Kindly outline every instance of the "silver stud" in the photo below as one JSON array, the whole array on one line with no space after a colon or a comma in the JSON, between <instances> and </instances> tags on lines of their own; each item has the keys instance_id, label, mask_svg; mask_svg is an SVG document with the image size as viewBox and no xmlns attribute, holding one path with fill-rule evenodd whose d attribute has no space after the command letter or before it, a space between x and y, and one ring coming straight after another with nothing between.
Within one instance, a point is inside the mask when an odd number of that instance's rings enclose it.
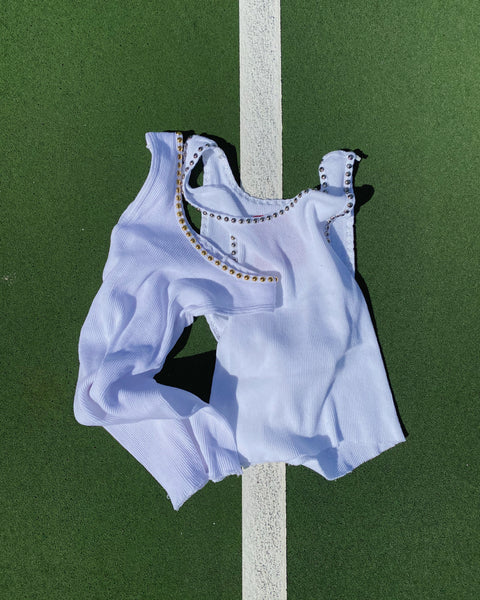
<instances>
[{"instance_id":1,"label":"silver stud","mask_svg":"<svg viewBox=\"0 0 480 600\"><path fill-rule=\"evenodd\" d=\"M350 199L353 199L353 194L349 193L351 194L349 194L346 196Z\"/></svg>"},{"instance_id":2,"label":"silver stud","mask_svg":"<svg viewBox=\"0 0 480 600\"><path fill-rule=\"evenodd\" d=\"M248 224L251 223L251 219L248 218L244 221Z\"/></svg>"},{"instance_id":3,"label":"silver stud","mask_svg":"<svg viewBox=\"0 0 480 600\"><path fill-rule=\"evenodd\" d=\"M272 217L269 215L268 214L266 218L269 222L270 221Z\"/></svg>"},{"instance_id":4,"label":"silver stud","mask_svg":"<svg viewBox=\"0 0 480 600\"><path fill-rule=\"evenodd\" d=\"M323 184L323 187L327 187L327 183L325 181Z\"/></svg>"},{"instance_id":5,"label":"silver stud","mask_svg":"<svg viewBox=\"0 0 480 600\"><path fill-rule=\"evenodd\" d=\"M294 205L294 203L293 200L290 204L290 208L291 206L293 209Z\"/></svg>"},{"instance_id":6,"label":"silver stud","mask_svg":"<svg viewBox=\"0 0 480 600\"><path fill-rule=\"evenodd\" d=\"M352 168L352 164L348 164L346 165L347 169L351 169Z\"/></svg>"},{"instance_id":7,"label":"silver stud","mask_svg":"<svg viewBox=\"0 0 480 600\"><path fill-rule=\"evenodd\" d=\"M238 222L239 224L243 224L244 220L243 219L239 219Z\"/></svg>"},{"instance_id":8,"label":"silver stud","mask_svg":"<svg viewBox=\"0 0 480 600\"><path fill-rule=\"evenodd\" d=\"M323 180L327 179L326 178L326 175L322 175L321 178Z\"/></svg>"},{"instance_id":9,"label":"silver stud","mask_svg":"<svg viewBox=\"0 0 480 600\"><path fill-rule=\"evenodd\" d=\"M283 209L279 211L279 214L282 215L284 214L284 210Z\"/></svg>"},{"instance_id":10,"label":"silver stud","mask_svg":"<svg viewBox=\"0 0 480 600\"><path fill-rule=\"evenodd\" d=\"M194 165L194 161L192 161L194 160L190 161L190 164L189 162L190 166Z\"/></svg>"},{"instance_id":11,"label":"silver stud","mask_svg":"<svg viewBox=\"0 0 480 600\"><path fill-rule=\"evenodd\" d=\"M218 219L216 220L221 220L222 217L219 215L218 214L216 218Z\"/></svg>"},{"instance_id":12,"label":"silver stud","mask_svg":"<svg viewBox=\"0 0 480 600\"><path fill-rule=\"evenodd\" d=\"M273 216L275 219L276 217L277 219L278 215L277 213L273 213L272 217Z\"/></svg>"},{"instance_id":13,"label":"silver stud","mask_svg":"<svg viewBox=\"0 0 480 600\"><path fill-rule=\"evenodd\" d=\"M349 154L348 156L348 160L353 160L354 158L353 154Z\"/></svg>"},{"instance_id":14,"label":"silver stud","mask_svg":"<svg viewBox=\"0 0 480 600\"><path fill-rule=\"evenodd\" d=\"M207 211L202 211L204 212L201 214L206 215L208 214Z\"/></svg>"},{"instance_id":15,"label":"silver stud","mask_svg":"<svg viewBox=\"0 0 480 600\"><path fill-rule=\"evenodd\" d=\"M351 208L352 206L353 208L353 203L349 202L348 204L347 202L347 207Z\"/></svg>"},{"instance_id":16,"label":"silver stud","mask_svg":"<svg viewBox=\"0 0 480 600\"><path fill-rule=\"evenodd\" d=\"M224 221L228 222L229 221L229 217L225 216L224 219Z\"/></svg>"},{"instance_id":17,"label":"silver stud","mask_svg":"<svg viewBox=\"0 0 480 600\"><path fill-rule=\"evenodd\" d=\"M210 216L212 218L215 216L214 213L210 213L209 217Z\"/></svg>"},{"instance_id":18,"label":"silver stud","mask_svg":"<svg viewBox=\"0 0 480 600\"><path fill-rule=\"evenodd\" d=\"M284 207L286 208L283 210L288 211L289 211L290 207L288 205Z\"/></svg>"},{"instance_id":19,"label":"silver stud","mask_svg":"<svg viewBox=\"0 0 480 600\"><path fill-rule=\"evenodd\" d=\"M266 221L265 220L265 217L261 217L260 220L262 222Z\"/></svg>"},{"instance_id":20,"label":"silver stud","mask_svg":"<svg viewBox=\"0 0 480 600\"><path fill-rule=\"evenodd\" d=\"M196 153L195 152L193 156L195 159L198 158L198 154Z\"/></svg>"},{"instance_id":21,"label":"silver stud","mask_svg":"<svg viewBox=\"0 0 480 600\"><path fill-rule=\"evenodd\" d=\"M349 190L349 188L347 187L343 189L345 190L343 191L348 192Z\"/></svg>"},{"instance_id":22,"label":"silver stud","mask_svg":"<svg viewBox=\"0 0 480 600\"><path fill-rule=\"evenodd\" d=\"M345 185L350 185L351 181L352 180L347 179L346 181L345 179Z\"/></svg>"},{"instance_id":23,"label":"silver stud","mask_svg":"<svg viewBox=\"0 0 480 600\"><path fill-rule=\"evenodd\" d=\"M203 146L200 146L198 149L199 153L200 152L203 150Z\"/></svg>"},{"instance_id":24,"label":"silver stud","mask_svg":"<svg viewBox=\"0 0 480 600\"><path fill-rule=\"evenodd\" d=\"M232 250L231 253L232 255L236 255L236 250Z\"/></svg>"},{"instance_id":25,"label":"silver stud","mask_svg":"<svg viewBox=\"0 0 480 600\"><path fill-rule=\"evenodd\" d=\"M236 218L232 218L231 221L233 223L237 222L236 221Z\"/></svg>"},{"instance_id":26,"label":"silver stud","mask_svg":"<svg viewBox=\"0 0 480 600\"><path fill-rule=\"evenodd\" d=\"M350 171L347 171L345 175L348 177L352 174L351 173Z\"/></svg>"},{"instance_id":27,"label":"silver stud","mask_svg":"<svg viewBox=\"0 0 480 600\"><path fill-rule=\"evenodd\" d=\"M323 168L325 167L321 167L320 166L319 171L323 173L325 169Z\"/></svg>"}]
</instances>

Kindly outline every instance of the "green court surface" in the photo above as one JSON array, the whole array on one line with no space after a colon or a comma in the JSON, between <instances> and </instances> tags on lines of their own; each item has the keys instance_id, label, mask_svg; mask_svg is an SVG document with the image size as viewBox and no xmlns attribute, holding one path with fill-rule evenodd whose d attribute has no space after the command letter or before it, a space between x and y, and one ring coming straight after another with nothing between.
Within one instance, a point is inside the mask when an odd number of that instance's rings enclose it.
<instances>
[{"instance_id":1,"label":"green court surface","mask_svg":"<svg viewBox=\"0 0 480 600\"><path fill-rule=\"evenodd\" d=\"M1 79L0 246L2 458L0 580L0 599L233 600L241 599L241 479L234 477L206 486L176 513L156 481L104 430L77 425L72 408L78 366L77 347L79 332L100 281L113 225L140 188L150 166L145 131L180 130L211 134L227 141L233 158L239 150L238 9L236 1L33 2L7 0L0 8ZM479 261L476 152L479 145L480 6L471 0L380 3L372 0L355 4L296 1L282 4L284 196L318 184L317 166L322 154L339 147L363 151L356 182L359 205L356 230L358 277L370 304L407 441L331 483L303 467L287 468L288 596L290 600L476 600L480 594L480 558L478 316ZM200 318L169 361L163 378L207 397L215 342Z\"/></svg>"}]
</instances>

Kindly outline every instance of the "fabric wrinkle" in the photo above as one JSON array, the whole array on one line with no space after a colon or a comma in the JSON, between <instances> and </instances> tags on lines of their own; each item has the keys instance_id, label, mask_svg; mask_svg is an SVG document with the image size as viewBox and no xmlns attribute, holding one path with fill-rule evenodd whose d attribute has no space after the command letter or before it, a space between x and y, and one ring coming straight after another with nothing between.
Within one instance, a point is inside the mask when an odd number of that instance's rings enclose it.
<instances>
[{"instance_id":1,"label":"fabric wrinkle","mask_svg":"<svg viewBox=\"0 0 480 600\"><path fill-rule=\"evenodd\" d=\"M404 440L368 307L355 279L353 236L354 214L353 166L360 158L353 152L338 150L326 154L319 165L320 188L302 190L293 199L253 198L237 184L223 150L209 137L193 135L185 142L181 133L151 133L145 135L152 156L149 173L134 202L126 209L113 230L102 286L94 299L80 335L79 349L80 369L74 403L75 416L81 424L102 426L130 452L166 490L175 509L205 484L240 472L243 466L265 462L283 462L309 467L328 479L336 479ZM189 391L156 382L154 378L185 328L203 314L217 341L215 370L208 404ZM186 203L201 213L200 231L193 229L185 211ZM190 173L203 161L204 178L202 186L190 186Z\"/></svg>"}]
</instances>

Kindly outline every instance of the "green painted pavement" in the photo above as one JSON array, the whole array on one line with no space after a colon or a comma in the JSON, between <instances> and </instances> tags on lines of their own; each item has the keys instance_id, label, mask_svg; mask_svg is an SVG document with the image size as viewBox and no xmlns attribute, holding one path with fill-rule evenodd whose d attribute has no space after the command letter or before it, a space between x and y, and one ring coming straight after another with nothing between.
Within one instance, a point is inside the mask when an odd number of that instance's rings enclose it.
<instances>
[{"instance_id":1,"label":"green painted pavement","mask_svg":"<svg viewBox=\"0 0 480 600\"><path fill-rule=\"evenodd\" d=\"M221 136L239 150L237 3L150 2L138 0L127 4L6 2L1 6L2 70L0 297L3 320L2 353L2 457L0 589L4 598L239 599L241 595L241 489L237 477L205 488L175 514L159 485L105 431L77 426L71 410L77 371L76 349L80 327L99 284L112 226L140 188L150 165L143 134L149 130L182 129ZM284 196L317 183L316 167L322 154L338 147L359 148L369 157L361 162L356 180L361 205L356 226L358 271L365 282L399 411L409 440L334 483L303 468L287 469L289 598L293 600L476 599L480 590L478 396L478 238L476 150L479 144L478 34L479 10L472 1L338 4L337 2L283 2ZM179 355L170 361L165 376L175 383L186 369L193 375L184 383L206 396L213 343L204 321L198 320Z\"/></svg>"}]
</instances>

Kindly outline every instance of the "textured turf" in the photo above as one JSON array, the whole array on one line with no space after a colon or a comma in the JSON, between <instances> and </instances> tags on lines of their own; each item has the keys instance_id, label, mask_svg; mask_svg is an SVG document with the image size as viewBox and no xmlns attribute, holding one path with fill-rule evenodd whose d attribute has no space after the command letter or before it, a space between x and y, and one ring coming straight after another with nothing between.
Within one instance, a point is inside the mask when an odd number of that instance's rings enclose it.
<instances>
[{"instance_id":1,"label":"textured turf","mask_svg":"<svg viewBox=\"0 0 480 600\"><path fill-rule=\"evenodd\" d=\"M478 4L467 0L387 3L369 1L348 5L332 1L283 3L282 34L284 137L284 189L287 196L317 183L316 167L322 154L337 148L359 148L369 157L361 162L356 180L360 202L356 230L358 269L367 289L399 412L409 440L336 482L326 482L307 469L288 468L287 481L289 599L320 599L324 600L476 598L480 595L480 550L478 366L479 329L478 324L479 262L476 150L479 144L480 118Z\"/></svg>"},{"instance_id":2,"label":"textured turf","mask_svg":"<svg viewBox=\"0 0 480 600\"><path fill-rule=\"evenodd\" d=\"M137 193L148 171L150 154L145 145L144 132L171 129L206 131L238 145L238 4L232 1L208 6L194 2L61 2L32 3L14 0L1 3L0 30L4 55L2 59L1 195L0 290L2 317L1 355L2 359L2 462L0 580L0 598L77 599L233 599L241 597L241 505L240 480L234 477L217 486L208 485L176 514L158 483L104 430L82 427L73 421L72 404L77 372L77 335L100 283L112 226ZM214 347L204 323L196 323L179 358L169 362L167 377L178 379L179 365L190 369L186 388L210 364L206 353ZM200 360L189 358L199 352Z\"/></svg>"},{"instance_id":3,"label":"textured turf","mask_svg":"<svg viewBox=\"0 0 480 600\"><path fill-rule=\"evenodd\" d=\"M148 130L184 129L221 136L239 149L237 2L206 3L138 0L119 3L6 0L0 8L2 58L0 183L1 213L0 259L2 455L0 597L8 599L235 599L241 596L240 482L236 477L203 489L176 514L155 481L105 431L77 426L71 412L76 377L78 333L100 281L112 226L143 183L150 162L143 135ZM478 230L476 154L480 131L478 72L480 9L472 0L349 4L299 1L283 3L284 196L316 184L316 168L322 154L338 147L360 148L367 155L356 176L361 205L357 219L358 270L366 285L392 385L408 441L333 484L300 467L287 471L289 599L294 600L477 599L480 588L478 354ZM184 386L200 386L199 393L207 396L213 341L201 319L163 376L175 382L186 369L193 375Z\"/></svg>"}]
</instances>

